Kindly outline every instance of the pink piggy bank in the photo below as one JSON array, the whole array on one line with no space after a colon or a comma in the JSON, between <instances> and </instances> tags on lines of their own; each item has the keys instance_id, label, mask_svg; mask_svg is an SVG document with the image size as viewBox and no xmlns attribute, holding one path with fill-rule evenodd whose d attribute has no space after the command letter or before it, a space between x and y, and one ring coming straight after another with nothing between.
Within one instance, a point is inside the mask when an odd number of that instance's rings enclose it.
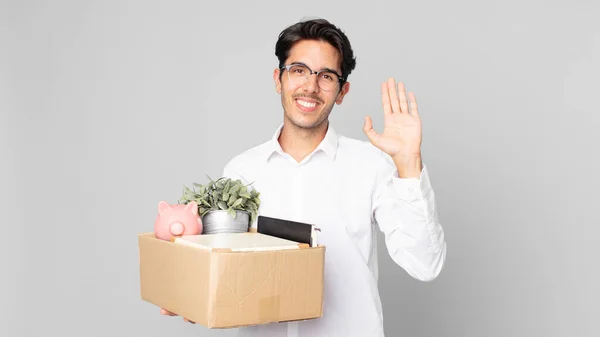
<instances>
[{"instance_id":1,"label":"pink piggy bank","mask_svg":"<svg viewBox=\"0 0 600 337\"><path fill-rule=\"evenodd\" d=\"M160 201L158 205L158 213L154 227L155 236L159 239L170 241L175 237L186 235L196 235L202 233L202 222L200 217L198 214L198 206L196 202L192 201L186 205L182 204L171 205L164 201Z\"/></svg>"}]
</instances>

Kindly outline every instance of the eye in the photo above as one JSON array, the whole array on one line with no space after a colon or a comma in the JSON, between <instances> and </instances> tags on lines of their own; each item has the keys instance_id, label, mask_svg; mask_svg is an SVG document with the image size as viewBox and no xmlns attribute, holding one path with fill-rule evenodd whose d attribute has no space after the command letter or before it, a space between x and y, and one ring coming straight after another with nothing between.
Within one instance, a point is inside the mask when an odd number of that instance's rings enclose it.
<instances>
[{"instance_id":1,"label":"eye","mask_svg":"<svg viewBox=\"0 0 600 337\"><path fill-rule=\"evenodd\" d=\"M303 74L307 71L303 68L305 67L297 66L295 66L291 68L290 71L295 74Z\"/></svg>"},{"instance_id":2,"label":"eye","mask_svg":"<svg viewBox=\"0 0 600 337\"><path fill-rule=\"evenodd\" d=\"M323 73L322 75L321 73L321 78L326 81L329 82L334 82L336 80L333 74L329 73Z\"/></svg>"}]
</instances>

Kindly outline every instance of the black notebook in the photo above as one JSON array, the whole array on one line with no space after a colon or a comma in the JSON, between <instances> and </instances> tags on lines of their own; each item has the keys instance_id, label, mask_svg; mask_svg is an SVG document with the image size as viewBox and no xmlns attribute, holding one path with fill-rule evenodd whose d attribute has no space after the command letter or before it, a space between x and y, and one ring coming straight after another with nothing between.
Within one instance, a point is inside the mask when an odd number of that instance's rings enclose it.
<instances>
[{"instance_id":1,"label":"black notebook","mask_svg":"<svg viewBox=\"0 0 600 337\"><path fill-rule=\"evenodd\" d=\"M317 233L320 229L313 225L305 223L270 217L263 216L258 216L257 227L257 232L260 233L298 242L301 243L306 243L313 247L317 247Z\"/></svg>"}]
</instances>

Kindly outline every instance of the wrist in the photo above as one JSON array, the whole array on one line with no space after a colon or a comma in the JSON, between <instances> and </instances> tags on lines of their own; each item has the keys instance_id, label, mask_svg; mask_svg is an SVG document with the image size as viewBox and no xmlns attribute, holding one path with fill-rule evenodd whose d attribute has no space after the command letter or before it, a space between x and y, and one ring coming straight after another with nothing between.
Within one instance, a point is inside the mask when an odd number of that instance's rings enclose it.
<instances>
[{"instance_id":1,"label":"wrist","mask_svg":"<svg viewBox=\"0 0 600 337\"><path fill-rule=\"evenodd\" d=\"M398 171L399 178L420 178L421 172L423 168L422 159L420 155L406 156L391 156L394 162Z\"/></svg>"}]
</instances>

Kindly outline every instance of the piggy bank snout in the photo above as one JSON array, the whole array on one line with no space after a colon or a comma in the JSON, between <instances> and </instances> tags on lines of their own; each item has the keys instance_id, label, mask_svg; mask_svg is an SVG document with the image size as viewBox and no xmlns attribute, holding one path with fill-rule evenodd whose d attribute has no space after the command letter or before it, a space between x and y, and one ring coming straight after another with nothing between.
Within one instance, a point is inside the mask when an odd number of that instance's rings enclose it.
<instances>
[{"instance_id":1,"label":"piggy bank snout","mask_svg":"<svg viewBox=\"0 0 600 337\"><path fill-rule=\"evenodd\" d=\"M185 228L183 224L179 222L176 222L170 225L170 231L172 235L178 236L184 233Z\"/></svg>"}]
</instances>

